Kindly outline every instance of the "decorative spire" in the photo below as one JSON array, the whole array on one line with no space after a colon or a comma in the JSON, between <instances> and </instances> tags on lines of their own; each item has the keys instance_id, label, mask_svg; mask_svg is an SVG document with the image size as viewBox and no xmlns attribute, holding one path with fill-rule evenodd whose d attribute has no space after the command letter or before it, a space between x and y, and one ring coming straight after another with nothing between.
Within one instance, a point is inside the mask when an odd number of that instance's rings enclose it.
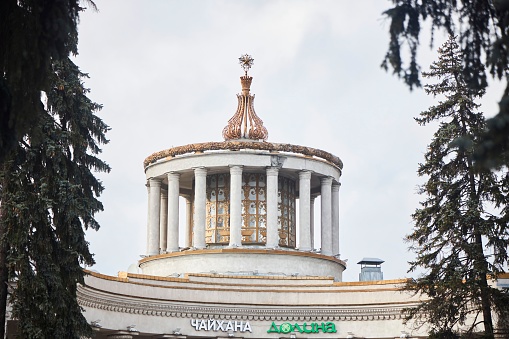
<instances>
[{"instance_id":1,"label":"decorative spire","mask_svg":"<svg viewBox=\"0 0 509 339\"><path fill-rule=\"evenodd\" d=\"M248 71L254 63L254 59L249 54L244 54L239 58L239 62L245 73L245 75L241 77L242 93L237 95L238 101L238 107L236 112L233 117L229 120L227 125L223 130L223 136L225 140L246 139L266 141L268 135L267 129L263 125L263 121L256 115L253 102L255 96L250 94L250 86L253 78L247 75Z\"/></svg>"},{"instance_id":2,"label":"decorative spire","mask_svg":"<svg viewBox=\"0 0 509 339\"><path fill-rule=\"evenodd\" d=\"M247 73L248 71L254 63L254 59L249 55L247 54L243 54L239 59L239 63L244 70L245 72L245 76L247 76Z\"/></svg>"}]
</instances>

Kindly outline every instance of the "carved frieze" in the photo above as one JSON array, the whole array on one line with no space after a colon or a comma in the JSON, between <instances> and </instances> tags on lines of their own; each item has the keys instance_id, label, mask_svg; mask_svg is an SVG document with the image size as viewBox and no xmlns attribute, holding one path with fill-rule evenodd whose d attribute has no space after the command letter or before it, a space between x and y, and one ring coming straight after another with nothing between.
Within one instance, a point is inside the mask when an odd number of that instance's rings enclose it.
<instances>
[{"instance_id":1,"label":"carved frieze","mask_svg":"<svg viewBox=\"0 0 509 339\"><path fill-rule=\"evenodd\" d=\"M274 152L284 152L293 153L305 156L314 157L324 160L342 170L343 164L340 158L328 152L314 148L296 145L275 143L252 141L245 141L231 141L217 142L195 143L171 148L154 153L144 160L144 167L145 167L162 159L170 160L177 156L194 153L203 153L209 151L227 150L236 151L244 149L249 150L260 150Z\"/></svg>"},{"instance_id":2,"label":"carved frieze","mask_svg":"<svg viewBox=\"0 0 509 339\"><path fill-rule=\"evenodd\" d=\"M189 305L165 301L157 302L144 300L140 298L117 298L111 293L108 299L94 290L79 285L78 292L78 302L83 307L95 308L120 313L140 314L149 316L205 319L210 318L230 320L286 321L362 321L403 319L402 310L409 305L399 306L375 307L297 307L272 308L260 306L244 307L235 307L208 305Z\"/></svg>"}]
</instances>

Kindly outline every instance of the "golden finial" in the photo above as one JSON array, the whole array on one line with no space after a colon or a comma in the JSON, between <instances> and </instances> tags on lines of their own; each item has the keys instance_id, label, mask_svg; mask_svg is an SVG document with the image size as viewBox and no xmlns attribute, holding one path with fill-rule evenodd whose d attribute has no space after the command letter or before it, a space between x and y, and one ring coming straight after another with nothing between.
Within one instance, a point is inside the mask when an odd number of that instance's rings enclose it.
<instances>
[{"instance_id":1,"label":"golden finial","mask_svg":"<svg viewBox=\"0 0 509 339\"><path fill-rule=\"evenodd\" d=\"M263 121L257 116L254 110L254 95L250 95L250 86L253 78L247 75L248 71L254 63L254 59L249 54L243 54L239 59L239 63L245 72L244 76L240 77L242 86L242 94L238 94L238 106L237 111L234 115L228 122L227 126L223 130L223 136L225 140L247 139L256 140L261 140L265 141L268 137L268 133L266 129L263 125Z\"/></svg>"}]
</instances>

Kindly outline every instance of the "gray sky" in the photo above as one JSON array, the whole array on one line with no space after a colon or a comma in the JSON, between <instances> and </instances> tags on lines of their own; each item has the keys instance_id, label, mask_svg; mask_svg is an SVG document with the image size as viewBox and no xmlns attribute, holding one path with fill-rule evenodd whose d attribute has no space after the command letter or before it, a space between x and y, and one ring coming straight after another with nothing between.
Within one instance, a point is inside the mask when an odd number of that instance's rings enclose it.
<instances>
[{"instance_id":1,"label":"gray sky","mask_svg":"<svg viewBox=\"0 0 509 339\"><path fill-rule=\"evenodd\" d=\"M353 1L349 0L215 1L171 1L95 0L100 12L86 11L81 17L77 65L92 77L85 82L92 91L89 97L105 106L99 115L112 128L108 135L110 143L103 147L102 158L112 166L112 173L100 176L107 188L101 197L106 211L98 214L101 230L88 232L88 239L97 263L92 269L111 276L125 270L145 253L146 236L147 196L142 162L150 154L167 148L196 142L221 141L223 128L236 109L236 94L241 91L239 79L243 72L237 62L241 54L248 53L256 60L249 74L254 77L251 92L256 95L255 109L269 132L268 142L289 143L323 149L340 157L344 163L340 196L340 235L341 257L349 260L343 281L358 281L359 266L355 264L364 257L377 257L387 261L382 265L385 280L406 277L407 262L413 258L402 238L412 230L411 215L420 200L415 188L423 180L417 177L416 170L433 133L433 127L419 127L412 119L437 101L420 90L410 92L401 81L379 67L388 46L388 23L381 15L391 2L378 0ZM427 34L422 39L423 46L419 59L424 71L437 57L436 50L446 37L437 33L435 46L430 51ZM484 98L483 110L490 116L496 114L496 104L503 90L495 83Z\"/></svg>"}]
</instances>

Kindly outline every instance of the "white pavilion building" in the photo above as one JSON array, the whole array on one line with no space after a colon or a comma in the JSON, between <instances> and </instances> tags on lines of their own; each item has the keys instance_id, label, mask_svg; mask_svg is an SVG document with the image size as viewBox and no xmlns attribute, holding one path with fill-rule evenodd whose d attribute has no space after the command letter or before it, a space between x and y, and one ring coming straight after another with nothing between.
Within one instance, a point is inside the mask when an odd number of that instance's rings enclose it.
<instances>
[{"instance_id":1,"label":"white pavilion building","mask_svg":"<svg viewBox=\"0 0 509 339\"><path fill-rule=\"evenodd\" d=\"M242 93L238 95L238 109L223 131L224 142L210 142L176 147L152 154L144 162L147 180L149 208L147 235L147 257L140 261L140 267L144 274L162 276L181 276L192 273L238 274L242 272L255 272L263 276L333 276L336 281L341 281L342 272L347 266L339 258L339 193L342 162L338 157L323 151L307 147L266 142L268 132L254 110L254 95L250 94L251 77L246 72L241 78ZM319 253L313 252L314 224L314 199L320 195L321 227L321 249ZM186 199L186 227L179 230L179 196ZM187 241L183 249L179 247L179 235L182 231ZM299 218L295 218L298 203ZM299 231L299 243L295 242Z\"/></svg>"},{"instance_id":2,"label":"white pavilion building","mask_svg":"<svg viewBox=\"0 0 509 339\"><path fill-rule=\"evenodd\" d=\"M136 273L122 272L116 277L89 272L85 286L79 286L78 297L87 318L95 329L96 339L201 338L382 338L423 337L428 330L403 323L402 310L418 302L417 298L399 290L405 280L387 280L352 282L342 282L342 274L347 265L339 257L339 189L343 164L339 158L325 151L303 146L267 142L268 132L254 110L254 95L250 94L251 77L246 74L253 60L247 54L240 59L246 73L241 77L242 91L238 96L238 109L223 131L224 141L193 144L170 148L150 155L144 162L148 195L147 255L139 261ZM315 199L319 196L320 219L320 225L314 225ZM315 228L321 235L321 249L313 243ZM185 198L186 208L180 208L181 197ZM186 242L179 245L181 233Z\"/></svg>"}]
</instances>

